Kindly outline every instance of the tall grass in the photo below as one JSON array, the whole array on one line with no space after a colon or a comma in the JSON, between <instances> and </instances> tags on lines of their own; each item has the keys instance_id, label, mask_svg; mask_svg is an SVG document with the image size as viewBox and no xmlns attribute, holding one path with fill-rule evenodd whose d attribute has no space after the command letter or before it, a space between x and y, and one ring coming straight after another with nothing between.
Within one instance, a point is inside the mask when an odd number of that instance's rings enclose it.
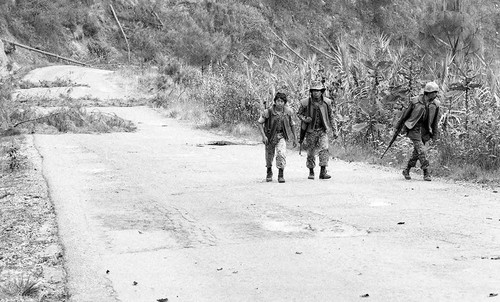
<instances>
[{"instance_id":1,"label":"tall grass","mask_svg":"<svg viewBox=\"0 0 500 302\"><path fill-rule=\"evenodd\" d=\"M435 81L439 83L442 118L440 123L441 139L430 144L428 152L435 170L441 175L454 175L469 179L471 175L489 175L500 168L500 97L498 89L500 77L489 69L488 65L471 57L466 60L432 59L419 51L392 41L388 36L381 35L371 40L353 41L338 40L336 51L330 51L332 60L326 62L313 56L302 62L288 63L271 56L258 67L247 64L234 68L215 67L198 75L196 84L178 83L177 91L186 91L181 102L167 96L168 108L183 102L197 108L203 108L212 126L245 124L254 125L260 110L269 105L273 94L278 90L288 93L291 107L296 110L300 99L308 96L308 86L312 79L323 79L329 96L333 101L335 116L339 131L339 138L334 143L338 156L351 160L362 158L368 161L397 166L406 161L411 151L410 143L402 138L398 139L383 161L378 160L391 137L395 121L403 108L408 105L410 98L421 93L426 82ZM475 168L468 168L469 174L455 172L466 166ZM474 76L464 75L463 70L468 70Z\"/></svg>"}]
</instances>

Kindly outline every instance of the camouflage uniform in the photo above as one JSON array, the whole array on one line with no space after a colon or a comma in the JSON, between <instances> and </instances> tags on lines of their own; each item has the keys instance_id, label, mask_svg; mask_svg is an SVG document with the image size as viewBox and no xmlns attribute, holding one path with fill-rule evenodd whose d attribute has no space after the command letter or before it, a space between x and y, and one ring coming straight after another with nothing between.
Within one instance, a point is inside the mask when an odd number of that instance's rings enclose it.
<instances>
[{"instance_id":1,"label":"camouflage uniform","mask_svg":"<svg viewBox=\"0 0 500 302\"><path fill-rule=\"evenodd\" d=\"M326 167L328 166L329 156L329 146L328 131L332 131L335 127L333 117L332 104L332 100L321 95L321 98L316 102L313 101L312 97L304 99L300 102L300 107L297 114L298 118L302 121L301 126L301 133L299 143L303 142L305 136L304 146L307 151L306 165L310 172L309 178L314 180L314 172L313 170L316 165L315 158L317 154L319 158L319 165L321 168L320 178L325 179L331 178L326 173ZM318 84L310 88L312 90L325 90Z\"/></svg>"},{"instance_id":2,"label":"camouflage uniform","mask_svg":"<svg viewBox=\"0 0 500 302\"><path fill-rule=\"evenodd\" d=\"M428 173L429 163L423 146L431 139L436 139L439 135L438 123L440 118L440 102L435 98L426 103L424 95L420 95L412 98L408 106L403 112L395 128L402 128L402 133L406 133L407 137L412 141L413 147L413 151L406 168L403 173L406 179L411 179L409 173L410 169L416 166L417 161L420 161L421 168L424 172L424 180L430 180L429 171ZM427 84L425 90L429 93L438 92L438 85L432 82Z\"/></svg>"},{"instance_id":3,"label":"camouflage uniform","mask_svg":"<svg viewBox=\"0 0 500 302\"><path fill-rule=\"evenodd\" d=\"M306 168L313 169L316 165L315 158L317 154L319 158L319 166L328 166L329 156L329 145L328 136L325 130L314 130L306 135L304 146L307 151Z\"/></svg>"},{"instance_id":4,"label":"camouflage uniform","mask_svg":"<svg viewBox=\"0 0 500 302\"><path fill-rule=\"evenodd\" d=\"M286 166L286 149L287 147L286 142L289 140L296 141L294 127L294 123L292 117L293 113L291 109L285 105L282 112L276 111L276 107L274 104L273 106L263 111L258 121L261 126L261 130L263 130L263 134L267 139L267 143L265 146L265 153L267 172L266 180L271 182L272 174L271 167L276 154L276 166L279 170L278 182L284 182L283 171ZM287 98L283 94L281 98Z\"/></svg>"},{"instance_id":5,"label":"camouflage uniform","mask_svg":"<svg viewBox=\"0 0 500 302\"><path fill-rule=\"evenodd\" d=\"M278 133L276 137L269 142L265 147L266 155L266 167L271 168L272 166L273 160L276 154L276 167L279 169L284 169L286 166L286 141L282 133Z\"/></svg>"},{"instance_id":6,"label":"camouflage uniform","mask_svg":"<svg viewBox=\"0 0 500 302\"><path fill-rule=\"evenodd\" d=\"M417 161L420 161L420 165L423 170L427 170L429 166L429 162L427 159L424 147L424 143L421 138L412 138L410 137L420 136L421 126L417 126L408 132L408 138L409 136L413 145L413 151L411 156L407 163L407 167L411 168L416 166Z\"/></svg>"}]
</instances>

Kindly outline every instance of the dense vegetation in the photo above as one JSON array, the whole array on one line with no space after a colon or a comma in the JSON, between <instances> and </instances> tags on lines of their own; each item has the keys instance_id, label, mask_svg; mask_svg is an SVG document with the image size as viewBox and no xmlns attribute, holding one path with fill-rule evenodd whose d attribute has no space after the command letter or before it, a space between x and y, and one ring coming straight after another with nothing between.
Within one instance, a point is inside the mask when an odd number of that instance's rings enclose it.
<instances>
[{"instance_id":1,"label":"dense vegetation","mask_svg":"<svg viewBox=\"0 0 500 302\"><path fill-rule=\"evenodd\" d=\"M130 53L130 64L160 66L155 88L158 96L153 100L154 105L172 108L182 105L182 111L193 113L185 108L201 107L212 125L228 124L233 125L254 123L260 110L278 89L290 94L292 108L306 93L311 79L323 79L335 104L336 117L340 131L336 146L346 153L361 149L375 156L382 152L390 136L394 118L410 97L420 93L424 83L434 79L442 88L440 99L445 110L441 121L442 137L429 151L444 173L466 165L464 178L477 178L479 171L497 171L500 167L500 33L500 4L493 0L399 0L240 0L166 1L28 0L4 1L0 2L0 37L14 39L22 43L94 64L128 63ZM397 163L404 159L409 148L401 141L388 156L388 160ZM113 15L113 8L126 36L125 40Z\"/></svg>"}]
</instances>

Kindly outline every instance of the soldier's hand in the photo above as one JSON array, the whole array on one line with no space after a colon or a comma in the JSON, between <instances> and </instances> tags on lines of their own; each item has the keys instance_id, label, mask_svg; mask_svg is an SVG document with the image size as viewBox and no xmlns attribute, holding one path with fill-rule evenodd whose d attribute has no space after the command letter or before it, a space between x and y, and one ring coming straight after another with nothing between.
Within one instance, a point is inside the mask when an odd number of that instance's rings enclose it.
<instances>
[{"instance_id":1,"label":"soldier's hand","mask_svg":"<svg viewBox=\"0 0 500 302\"><path fill-rule=\"evenodd\" d=\"M297 146L298 145L296 140L294 140L293 143L293 148L296 148Z\"/></svg>"},{"instance_id":2,"label":"soldier's hand","mask_svg":"<svg viewBox=\"0 0 500 302\"><path fill-rule=\"evenodd\" d=\"M267 137L263 137L262 140L262 142L266 145L267 145L269 141Z\"/></svg>"}]
</instances>

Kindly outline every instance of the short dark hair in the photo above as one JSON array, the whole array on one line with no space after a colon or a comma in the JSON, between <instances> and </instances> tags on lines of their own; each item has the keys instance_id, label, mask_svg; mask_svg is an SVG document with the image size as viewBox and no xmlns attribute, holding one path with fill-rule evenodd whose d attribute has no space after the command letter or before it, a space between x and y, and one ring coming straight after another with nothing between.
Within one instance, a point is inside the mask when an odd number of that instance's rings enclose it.
<instances>
[{"instance_id":1,"label":"short dark hair","mask_svg":"<svg viewBox=\"0 0 500 302\"><path fill-rule=\"evenodd\" d=\"M288 101L287 96L285 93L277 92L274 98L274 102L278 99L282 99L285 103L285 105Z\"/></svg>"}]
</instances>

